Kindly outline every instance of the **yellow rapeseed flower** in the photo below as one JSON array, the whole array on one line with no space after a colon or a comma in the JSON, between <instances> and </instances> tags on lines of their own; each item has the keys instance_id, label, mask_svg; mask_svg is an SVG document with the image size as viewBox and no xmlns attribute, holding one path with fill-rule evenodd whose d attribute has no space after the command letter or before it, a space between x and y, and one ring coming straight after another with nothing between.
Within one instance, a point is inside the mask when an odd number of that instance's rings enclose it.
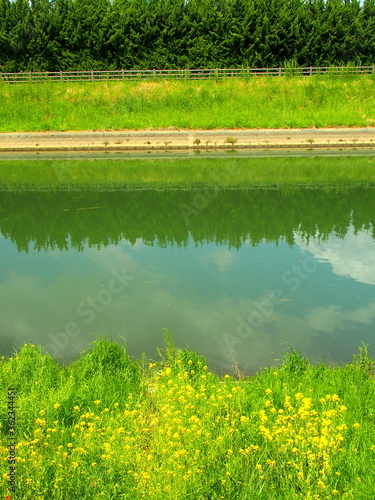
<instances>
[{"instance_id":1,"label":"yellow rapeseed flower","mask_svg":"<svg viewBox=\"0 0 375 500\"><path fill-rule=\"evenodd\" d=\"M312 398L308 398L306 397L302 399L303 408L307 410L310 409L312 402Z\"/></svg>"},{"instance_id":2,"label":"yellow rapeseed flower","mask_svg":"<svg viewBox=\"0 0 375 500\"><path fill-rule=\"evenodd\" d=\"M318 484L319 488L324 489L328 488L327 487L325 483L321 480L318 480Z\"/></svg>"}]
</instances>

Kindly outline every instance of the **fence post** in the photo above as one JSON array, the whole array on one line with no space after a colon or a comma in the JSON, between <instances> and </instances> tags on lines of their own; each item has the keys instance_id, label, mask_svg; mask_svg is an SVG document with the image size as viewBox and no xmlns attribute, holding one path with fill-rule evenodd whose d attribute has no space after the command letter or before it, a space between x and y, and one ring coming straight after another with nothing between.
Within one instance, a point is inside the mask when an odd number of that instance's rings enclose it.
<instances>
[{"instance_id":1,"label":"fence post","mask_svg":"<svg viewBox=\"0 0 375 500\"><path fill-rule=\"evenodd\" d=\"M148 70L144 73L140 70L135 73L135 70L120 70L107 73L112 73L121 76L122 80L129 79L140 78L145 74L148 77L158 78L159 77L186 79L217 79L234 77L244 75L250 76L262 74L278 76L293 74L300 74L308 76L327 74L331 74L336 76L346 72L358 74L371 74L375 75L375 65L370 65L365 67L359 66L354 66L349 68L341 67L314 67L312 66L300 68L279 67L269 68L235 68L237 69L213 68L199 71L193 69L191 73L189 68L183 68L176 70ZM0 81L13 82L38 82L48 80L59 81L64 81L64 72L62 70L54 72L51 75L47 72L37 72L27 71L19 73L15 79L9 74L0 72ZM96 81L95 70L85 70L87 71L66 72L68 80L83 81ZM106 71L97 71L99 81L105 78Z\"/></svg>"}]
</instances>

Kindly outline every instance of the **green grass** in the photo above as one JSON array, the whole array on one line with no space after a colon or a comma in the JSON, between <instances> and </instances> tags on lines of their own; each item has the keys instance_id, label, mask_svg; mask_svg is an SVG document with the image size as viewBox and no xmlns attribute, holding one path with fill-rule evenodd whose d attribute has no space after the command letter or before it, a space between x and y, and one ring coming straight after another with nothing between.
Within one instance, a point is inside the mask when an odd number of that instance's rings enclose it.
<instances>
[{"instance_id":1,"label":"green grass","mask_svg":"<svg viewBox=\"0 0 375 500\"><path fill-rule=\"evenodd\" d=\"M375 491L373 479L375 451L375 383L373 372L375 365L364 344L350 365L332 366L322 363L313 365L302 355L292 351L276 367L264 369L251 378L225 376L221 379L209 371L204 358L196 353L175 348L169 336L159 361L132 360L119 344L102 339L96 342L93 350L67 366L60 367L38 347L26 345L12 357L0 359L1 394L0 493L6 495L8 466L7 431L7 387L16 389L17 435L17 495L11 495L12 499L37 500L52 499L71 500L100 499L200 500L275 499L373 499Z\"/></svg>"},{"instance_id":2,"label":"green grass","mask_svg":"<svg viewBox=\"0 0 375 500\"><path fill-rule=\"evenodd\" d=\"M37 84L0 84L0 132L20 131L117 130L126 129L193 128L197 129L238 128L281 128L316 127L362 127L375 125L375 76L363 75L359 77L344 76L339 78L326 76L306 77L295 76L275 77L255 77L244 80L200 81L98 82L91 83L59 82L49 82Z\"/></svg>"},{"instance_id":3,"label":"green grass","mask_svg":"<svg viewBox=\"0 0 375 500\"><path fill-rule=\"evenodd\" d=\"M301 185L335 187L375 184L375 157L312 157L310 158L205 158L160 160L97 160L93 161L83 160L56 160L0 161L0 186L4 189L17 189L22 186L48 187L52 188L67 184L74 186L87 186L106 185L110 186L125 185L161 187L170 186L214 185L218 187L282 185L284 187L297 187Z\"/></svg>"}]
</instances>

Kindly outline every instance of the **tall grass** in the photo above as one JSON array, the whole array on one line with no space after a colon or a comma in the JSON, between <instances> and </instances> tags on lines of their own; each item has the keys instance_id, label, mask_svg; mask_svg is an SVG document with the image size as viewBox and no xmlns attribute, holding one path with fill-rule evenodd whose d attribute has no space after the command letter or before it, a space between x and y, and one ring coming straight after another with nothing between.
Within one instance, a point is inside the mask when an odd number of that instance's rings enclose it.
<instances>
[{"instance_id":1,"label":"tall grass","mask_svg":"<svg viewBox=\"0 0 375 500\"><path fill-rule=\"evenodd\" d=\"M125 129L191 128L211 129L226 128L272 128L358 126L375 126L375 77L371 75L357 77L343 76L339 78L326 76L304 77L296 76L252 78L243 80L201 81L107 82L52 82L16 85L0 83L0 132L18 131L117 130Z\"/></svg>"},{"instance_id":2,"label":"tall grass","mask_svg":"<svg viewBox=\"0 0 375 500\"><path fill-rule=\"evenodd\" d=\"M102 339L96 342L93 349L68 366L59 367L40 347L26 345L12 357L0 359L1 394L0 493L6 494L8 465L6 388L16 388L17 420L17 494L10 497L24 500L65 499L178 499L210 500L223 499L369 499L374 497L373 467L375 455L375 397L374 362L363 345L351 364L331 367L324 363L314 365L302 355L292 350L276 367L267 368L250 378L225 376L221 379L209 370L203 357L194 352L176 349L169 337L159 361L131 360L121 345Z\"/></svg>"}]
</instances>

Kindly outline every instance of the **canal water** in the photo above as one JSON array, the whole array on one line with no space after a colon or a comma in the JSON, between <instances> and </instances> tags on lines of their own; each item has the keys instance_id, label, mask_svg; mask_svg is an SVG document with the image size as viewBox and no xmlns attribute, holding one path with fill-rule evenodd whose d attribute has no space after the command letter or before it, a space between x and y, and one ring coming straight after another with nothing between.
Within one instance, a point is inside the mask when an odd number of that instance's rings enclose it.
<instances>
[{"instance_id":1,"label":"canal water","mask_svg":"<svg viewBox=\"0 0 375 500\"><path fill-rule=\"evenodd\" d=\"M98 338L105 337L127 344L129 354L136 357L145 352L149 358L157 359L157 347L163 347L164 329L171 330L176 346L195 350L207 357L210 368L220 374L232 372L235 365L248 374L273 363L292 347L301 351L313 361L349 362L362 342L369 343L374 352L375 316L375 205L374 160L331 159L328 167L322 158L319 164L273 159L264 164L259 159L254 170L249 160L237 165L211 160L209 175L190 160L171 166L167 177L162 168L143 160L132 166L114 162L108 167L83 161L72 170L66 162L0 162L0 355L10 355L25 342L41 345L57 360L69 363ZM278 179L271 173L279 168Z\"/></svg>"}]
</instances>

